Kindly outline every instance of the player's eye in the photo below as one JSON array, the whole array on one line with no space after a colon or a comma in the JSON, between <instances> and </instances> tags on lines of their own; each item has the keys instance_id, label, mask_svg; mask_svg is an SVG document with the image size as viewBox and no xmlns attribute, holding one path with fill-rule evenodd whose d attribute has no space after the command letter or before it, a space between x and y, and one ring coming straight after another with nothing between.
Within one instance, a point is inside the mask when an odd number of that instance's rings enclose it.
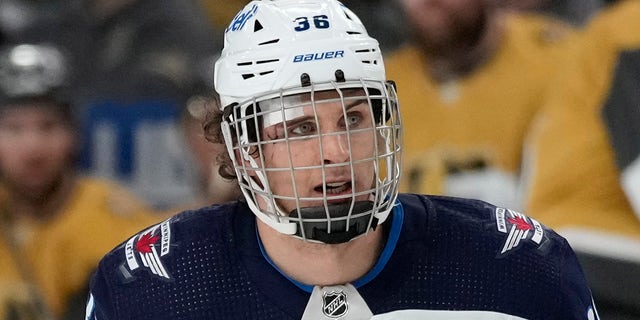
<instances>
[{"instance_id":1,"label":"player's eye","mask_svg":"<svg viewBox=\"0 0 640 320\"><path fill-rule=\"evenodd\" d=\"M308 135L313 134L316 132L316 127L314 123L308 122L302 122L289 127L289 133L293 135L304 136Z\"/></svg>"},{"instance_id":2,"label":"player's eye","mask_svg":"<svg viewBox=\"0 0 640 320\"><path fill-rule=\"evenodd\" d=\"M341 119L340 124L341 127L346 128L352 129L357 128L361 125L363 121L363 117L361 113L359 112L348 112L345 118Z\"/></svg>"},{"instance_id":3,"label":"player's eye","mask_svg":"<svg viewBox=\"0 0 640 320\"><path fill-rule=\"evenodd\" d=\"M348 114L347 117L347 126L350 127L357 127L362 121L362 117L360 113L356 113L354 114Z\"/></svg>"}]
</instances>

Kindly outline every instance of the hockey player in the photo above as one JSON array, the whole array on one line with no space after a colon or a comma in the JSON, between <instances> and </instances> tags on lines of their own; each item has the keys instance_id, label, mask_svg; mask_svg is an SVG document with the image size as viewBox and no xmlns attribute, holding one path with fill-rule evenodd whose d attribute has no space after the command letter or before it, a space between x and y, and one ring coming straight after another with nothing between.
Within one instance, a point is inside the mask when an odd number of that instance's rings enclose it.
<instances>
[{"instance_id":1,"label":"hockey player","mask_svg":"<svg viewBox=\"0 0 640 320\"><path fill-rule=\"evenodd\" d=\"M335 0L251 1L232 21L225 33L225 47L215 69L215 86L220 95L222 110L210 113L205 127L209 140L225 139L229 155L220 173L236 177L246 200L184 212L137 234L103 258L94 277L87 307L87 319L538 319L598 319L592 298L574 253L565 240L551 230L520 213L479 201L396 193L400 177L401 129L400 117L394 84L386 79L378 42L369 36L357 16Z\"/></svg>"}]
</instances>

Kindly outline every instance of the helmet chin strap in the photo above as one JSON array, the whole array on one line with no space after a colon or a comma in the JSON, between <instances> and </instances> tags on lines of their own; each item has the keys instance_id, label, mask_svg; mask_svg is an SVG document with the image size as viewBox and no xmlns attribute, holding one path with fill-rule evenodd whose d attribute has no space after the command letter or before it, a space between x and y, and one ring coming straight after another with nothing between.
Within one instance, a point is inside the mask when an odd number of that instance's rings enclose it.
<instances>
[{"instance_id":1,"label":"helmet chin strap","mask_svg":"<svg viewBox=\"0 0 640 320\"><path fill-rule=\"evenodd\" d=\"M301 224L304 234L304 238L328 244L335 244L347 242L368 232L369 226L374 230L378 224L378 219L372 215L362 214L372 211L374 206L373 201L358 201L322 206L306 207L293 210L289 213L289 217L303 220ZM303 237L301 230L297 230L295 236ZM330 221L326 221L327 213L331 217Z\"/></svg>"}]
</instances>

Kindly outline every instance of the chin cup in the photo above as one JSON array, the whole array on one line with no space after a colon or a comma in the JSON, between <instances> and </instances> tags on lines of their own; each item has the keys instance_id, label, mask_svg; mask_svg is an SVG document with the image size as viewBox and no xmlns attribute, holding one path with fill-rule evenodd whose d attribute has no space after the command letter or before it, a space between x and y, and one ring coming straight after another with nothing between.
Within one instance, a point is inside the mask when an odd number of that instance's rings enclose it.
<instances>
[{"instance_id":1,"label":"chin cup","mask_svg":"<svg viewBox=\"0 0 640 320\"><path fill-rule=\"evenodd\" d=\"M353 204L353 209L351 210L352 202L328 205L325 209L325 206L306 207L299 210L294 210L289 213L289 217L293 218L300 219L299 228L294 235L310 240L318 241L328 244L335 244L347 242L367 232L367 228L371 219L374 219L371 223L372 229L375 230L378 219L362 213L371 212L373 208L373 201L358 201ZM304 238L303 236L300 227L304 228ZM357 216L348 219L348 215ZM326 218L328 213L329 219Z\"/></svg>"}]
</instances>

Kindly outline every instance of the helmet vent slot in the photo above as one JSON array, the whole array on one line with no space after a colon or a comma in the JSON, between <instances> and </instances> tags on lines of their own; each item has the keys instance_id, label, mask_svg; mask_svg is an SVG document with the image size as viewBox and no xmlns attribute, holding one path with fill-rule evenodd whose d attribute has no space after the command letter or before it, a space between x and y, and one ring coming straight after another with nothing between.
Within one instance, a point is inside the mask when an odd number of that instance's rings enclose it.
<instances>
[{"instance_id":1,"label":"helmet vent slot","mask_svg":"<svg viewBox=\"0 0 640 320\"><path fill-rule=\"evenodd\" d=\"M271 59L269 60L261 60L256 62L256 64L261 64L270 63L277 62L280 60L278 59Z\"/></svg>"},{"instance_id":2,"label":"helmet vent slot","mask_svg":"<svg viewBox=\"0 0 640 320\"><path fill-rule=\"evenodd\" d=\"M361 32L353 31L347 31L347 34L352 35L358 35L362 34Z\"/></svg>"},{"instance_id":3,"label":"helmet vent slot","mask_svg":"<svg viewBox=\"0 0 640 320\"><path fill-rule=\"evenodd\" d=\"M244 80L246 80L254 77L256 75L252 74L243 74L242 76Z\"/></svg>"},{"instance_id":4,"label":"helmet vent slot","mask_svg":"<svg viewBox=\"0 0 640 320\"><path fill-rule=\"evenodd\" d=\"M352 20L353 20L345 10L344 13L347 19Z\"/></svg>"},{"instance_id":5,"label":"helmet vent slot","mask_svg":"<svg viewBox=\"0 0 640 320\"><path fill-rule=\"evenodd\" d=\"M254 32L256 32L262 30L263 28L262 24L257 20L254 23Z\"/></svg>"},{"instance_id":6,"label":"helmet vent slot","mask_svg":"<svg viewBox=\"0 0 640 320\"><path fill-rule=\"evenodd\" d=\"M250 61L246 62L243 62L237 63L237 66L248 66L254 64Z\"/></svg>"},{"instance_id":7,"label":"helmet vent slot","mask_svg":"<svg viewBox=\"0 0 640 320\"><path fill-rule=\"evenodd\" d=\"M257 44L261 46L262 45L274 44L279 42L281 40L279 39L275 39L267 41Z\"/></svg>"}]
</instances>

